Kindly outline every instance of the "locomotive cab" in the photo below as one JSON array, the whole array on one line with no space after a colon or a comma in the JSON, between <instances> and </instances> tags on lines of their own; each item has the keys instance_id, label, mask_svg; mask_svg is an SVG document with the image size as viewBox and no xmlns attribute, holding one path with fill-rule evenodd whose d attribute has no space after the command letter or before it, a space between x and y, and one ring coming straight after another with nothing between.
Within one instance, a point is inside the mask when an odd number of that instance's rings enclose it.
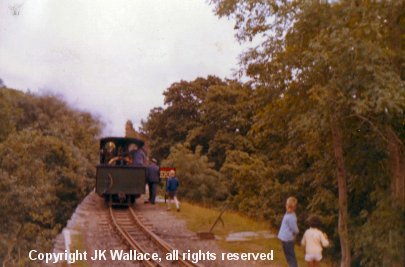
<instances>
[{"instance_id":1,"label":"locomotive cab","mask_svg":"<svg viewBox=\"0 0 405 267\"><path fill-rule=\"evenodd\" d=\"M146 167L134 164L132 155L133 149L142 149L144 142L141 140L134 138L109 137L100 139L100 162L96 168L96 193L104 198L107 205L116 204L121 204L134 203L135 201L140 195L145 193Z\"/></svg>"}]
</instances>

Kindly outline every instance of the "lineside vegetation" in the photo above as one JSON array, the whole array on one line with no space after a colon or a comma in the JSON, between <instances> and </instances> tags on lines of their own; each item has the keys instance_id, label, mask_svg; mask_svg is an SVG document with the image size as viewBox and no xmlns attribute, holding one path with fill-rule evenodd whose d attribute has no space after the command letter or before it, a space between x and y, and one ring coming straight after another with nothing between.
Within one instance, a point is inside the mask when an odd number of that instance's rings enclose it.
<instances>
[{"instance_id":1,"label":"lineside vegetation","mask_svg":"<svg viewBox=\"0 0 405 267\"><path fill-rule=\"evenodd\" d=\"M39 251L52 251L52 241L69 219L77 205L94 186L95 167L98 154L97 139L100 133L101 125L99 121L87 113L78 111L69 107L59 98L52 96L38 96L2 87L0 91L0 192L1 196L0 209L0 261L7 266L19 266L34 265L27 260L28 251L34 248Z\"/></svg>"},{"instance_id":2,"label":"lineside vegetation","mask_svg":"<svg viewBox=\"0 0 405 267\"><path fill-rule=\"evenodd\" d=\"M243 42L258 40L259 44L241 55L240 72L249 78L246 83L209 76L175 83L165 90L165 106L152 109L147 120L143 122L143 132L151 138L152 155L167 164L178 165L178 174L183 183L191 186L198 179L198 186L191 188L181 187L180 194L189 199L217 205L224 200L224 193L232 208L254 218L263 218L278 226L284 211L284 200L292 194L299 199L298 215L302 233L309 214L315 213L321 216L333 245L326 252L328 257L344 266L403 266L405 251L405 114L405 5L403 1L316 1L212 0L216 15L235 19L236 40ZM200 159L203 164L195 165L191 158ZM207 179L202 178L198 173L207 173ZM216 186L212 190L214 176Z\"/></svg>"}]
</instances>

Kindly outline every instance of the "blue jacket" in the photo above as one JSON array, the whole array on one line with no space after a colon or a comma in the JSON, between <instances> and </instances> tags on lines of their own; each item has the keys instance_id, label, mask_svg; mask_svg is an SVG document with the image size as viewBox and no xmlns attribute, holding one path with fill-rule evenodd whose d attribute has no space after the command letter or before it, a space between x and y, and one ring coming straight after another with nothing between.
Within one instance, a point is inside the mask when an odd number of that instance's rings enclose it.
<instances>
[{"instance_id":1,"label":"blue jacket","mask_svg":"<svg viewBox=\"0 0 405 267\"><path fill-rule=\"evenodd\" d=\"M179 186L179 182L177 178L175 177L171 177L169 178L168 178L166 187L166 191L170 192L177 191L177 189Z\"/></svg>"},{"instance_id":2,"label":"blue jacket","mask_svg":"<svg viewBox=\"0 0 405 267\"><path fill-rule=\"evenodd\" d=\"M290 212L292 213L286 213L283 218L281 226L278 234L278 238L282 241L286 242L289 241L294 241L296 236L299 232L299 230L297 224L297 218L295 212Z\"/></svg>"}]
</instances>

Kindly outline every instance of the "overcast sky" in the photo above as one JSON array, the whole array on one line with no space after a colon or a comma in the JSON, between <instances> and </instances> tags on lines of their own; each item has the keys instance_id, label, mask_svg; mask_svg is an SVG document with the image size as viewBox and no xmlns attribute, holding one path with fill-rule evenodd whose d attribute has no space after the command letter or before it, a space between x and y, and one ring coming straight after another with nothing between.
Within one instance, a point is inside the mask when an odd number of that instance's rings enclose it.
<instances>
[{"instance_id":1,"label":"overcast sky","mask_svg":"<svg viewBox=\"0 0 405 267\"><path fill-rule=\"evenodd\" d=\"M205 0L0 0L0 77L8 87L35 92L52 92L63 96L66 101L77 108L91 112L101 117L106 125L104 135L123 136L125 120L131 119L137 128L141 120L146 118L151 108L164 105L162 93L171 83L182 80L192 80L199 76L204 77L210 74L231 78L233 72L237 67L237 59L242 49L235 40L232 21L217 18ZM10 7L22 4L19 15L14 16Z\"/></svg>"}]
</instances>

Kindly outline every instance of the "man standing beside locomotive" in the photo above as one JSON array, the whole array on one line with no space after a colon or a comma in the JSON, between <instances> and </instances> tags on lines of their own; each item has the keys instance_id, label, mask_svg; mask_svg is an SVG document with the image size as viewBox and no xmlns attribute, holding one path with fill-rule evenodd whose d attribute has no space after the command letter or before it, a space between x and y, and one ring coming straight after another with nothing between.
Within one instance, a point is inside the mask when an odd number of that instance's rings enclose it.
<instances>
[{"instance_id":1,"label":"man standing beside locomotive","mask_svg":"<svg viewBox=\"0 0 405 267\"><path fill-rule=\"evenodd\" d=\"M147 169L147 181L149 189L149 201L151 204L155 204L155 200L156 196L157 186L160 182L160 172L158 164L157 166L157 161L156 159L152 159L150 164Z\"/></svg>"}]
</instances>

